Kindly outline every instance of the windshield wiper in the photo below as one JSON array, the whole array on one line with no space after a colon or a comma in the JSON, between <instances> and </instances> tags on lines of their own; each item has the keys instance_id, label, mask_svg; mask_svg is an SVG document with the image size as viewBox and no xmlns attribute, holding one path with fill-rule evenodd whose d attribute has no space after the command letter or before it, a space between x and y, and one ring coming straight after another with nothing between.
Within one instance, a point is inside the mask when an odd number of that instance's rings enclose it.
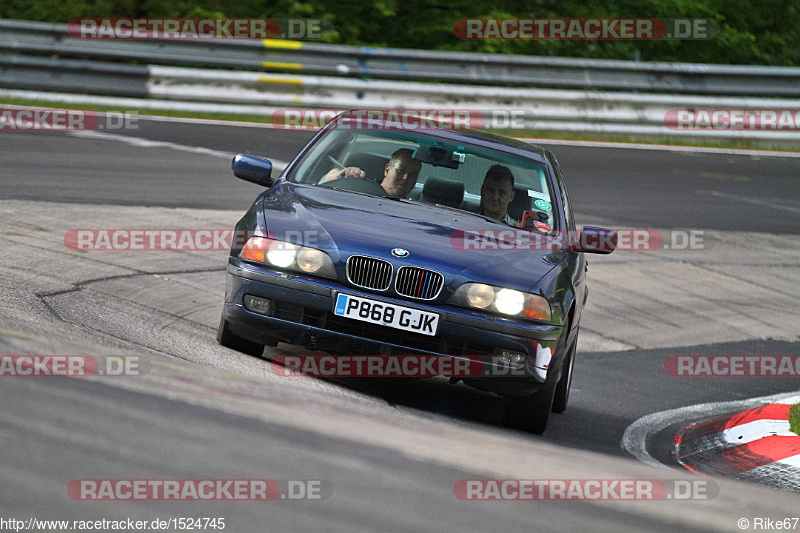
<instances>
[{"instance_id":1,"label":"windshield wiper","mask_svg":"<svg viewBox=\"0 0 800 533\"><path fill-rule=\"evenodd\" d=\"M335 187L326 187L326 188L342 192L346 192L356 194L362 195L374 198L381 198L381 196L378 196L364 192L358 191L354 191L352 190Z\"/></svg>"},{"instance_id":2,"label":"windshield wiper","mask_svg":"<svg viewBox=\"0 0 800 533\"><path fill-rule=\"evenodd\" d=\"M478 217L482 218L487 221L492 222L503 225L507 227L513 227L501 221L482 214L469 212L469 211L458 210L459 212Z\"/></svg>"},{"instance_id":3,"label":"windshield wiper","mask_svg":"<svg viewBox=\"0 0 800 533\"><path fill-rule=\"evenodd\" d=\"M408 198L395 197L387 196L383 196L383 198L406 203L410 203L416 205L426 205L433 206L449 210L450 211L454 211L460 214L464 214L482 218L487 221L502 225L506 227L512 227L501 221L482 214L472 212L441 204L434 204Z\"/></svg>"},{"instance_id":4,"label":"windshield wiper","mask_svg":"<svg viewBox=\"0 0 800 533\"><path fill-rule=\"evenodd\" d=\"M457 213L479 217L487 221L503 225L507 227L512 227L501 221L487 216L479 213L474 213L470 211L466 211L458 208L441 204L432 204L425 202L419 202L422 204L432 205L452 211L456 211Z\"/></svg>"},{"instance_id":5,"label":"windshield wiper","mask_svg":"<svg viewBox=\"0 0 800 533\"><path fill-rule=\"evenodd\" d=\"M410 199L408 198L396 197L385 195L380 198L390 199L388 200L390 200L408 203L411 203L420 204L425 202L420 202L417 200Z\"/></svg>"}]
</instances>

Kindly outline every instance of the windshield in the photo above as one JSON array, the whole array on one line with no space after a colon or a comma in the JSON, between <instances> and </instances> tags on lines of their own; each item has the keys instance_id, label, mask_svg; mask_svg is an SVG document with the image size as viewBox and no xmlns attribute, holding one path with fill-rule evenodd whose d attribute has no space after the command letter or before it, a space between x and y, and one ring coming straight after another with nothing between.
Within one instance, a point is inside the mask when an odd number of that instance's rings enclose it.
<instances>
[{"instance_id":1,"label":"windshield","mask_svg":"<svg viewBox=\"0 0 800 533\"><path fill-rule=\"evenodd\" d=\"M288 181L322 186L357 193L416 201L464 211L511 226L541 231L555 230L556 221L552 209L552 196L543 165L531 160L482 147L426 135L416 132L331 130L313 146L287 176Z\"/></svg>"}]
</instances>

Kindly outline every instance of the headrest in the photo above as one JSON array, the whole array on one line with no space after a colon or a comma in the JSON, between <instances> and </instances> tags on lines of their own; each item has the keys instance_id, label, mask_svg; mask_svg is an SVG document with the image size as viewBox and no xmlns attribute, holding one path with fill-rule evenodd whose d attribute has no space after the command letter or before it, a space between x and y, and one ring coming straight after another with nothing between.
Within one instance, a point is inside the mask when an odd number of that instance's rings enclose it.
<instances>
[{"instance_id":1,"label":"headrest","mask_svg":"<svg viewBox=\"0 0 800 533\"><path fill-rule=\"evenodd\" d=\"M362 169L366 174L367 178L380 182L384 179L385 166L389 162L389 158L376 154L364 152L360 153L350 153L342 163L348 167L357 167Z\"/></svg>"},{"instance_id":2,"label":"headrest","mask_svg":"<svg viewBox=\"0 0 800 533\"><path fill-rule=\"evenodd\" d=\"M524 211L531 210L531 199L528 195L527 189L523 189L515 188L515 196L508 206L508 214L513 218L520 221L522 220Z\"/></svg>"},{"instance_id":3,"label":"headrest","mask_svg":"<svg viewBox=\"0 0 800 533\"><path fill-rule=\"evenodd\" d=\"M457 208L461 206L463 200L465 188L463 183L461 182L439 178L429 177L424 184L420 200L426 202L439 204Z\"/></svg>"}]
</instances>

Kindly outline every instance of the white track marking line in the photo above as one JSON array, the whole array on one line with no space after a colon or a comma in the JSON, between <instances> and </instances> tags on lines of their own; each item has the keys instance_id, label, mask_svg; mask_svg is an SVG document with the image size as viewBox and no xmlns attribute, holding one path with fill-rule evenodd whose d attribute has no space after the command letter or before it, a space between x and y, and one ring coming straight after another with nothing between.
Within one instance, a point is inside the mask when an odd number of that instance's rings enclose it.
<instances>
[{"instance_id":1,"label":"white track marking line","mask_svg":"<svg viewBox=\"0 0 800 533\"><path fill-rule=\"evenodd\" d=\"M118 134L105 133L94 131L82 131L78 132L70 132L68 135L76 137L114 141L119 142L138 147L144 147L167 148L180 151L192 153L198 153L227 159L231 159L237 154L200 147L184 145L170 142L158 141Z\"/></svg>"},{"instance_id":2,"label":"white track marking line","mask_svg":"<svg viewBox=\"0 0 800 533\"><path fill-rule=\"evenodd\" d=\"M670 467L653 458L647 450L647 440L660 431L670 425L727 413L741 409L742 410L763 405L785 401L790 398L798 399L797 392L782 394L729 402L718 402L688 406L650 414L642 417L635 421L626 428L620 443L621 448L642 462L653 466L665 468Z\"/></svg>"},{"instance_id":3,"label":"white track marking line","mask_svg":"<svg viewBox=\"0 0 800 533\"><path fill-rule=\"evenodd\" d=\"M193 146L163 141L158 141L118 134L113 134L94 131L82 131L78 132L69 132L68 135L83 138L106 140L120 142L138 147L152 148L166 148L184 152L207 155L231 160L236 154L231 152L227 152L215 150L203 147ZM271 160L276 171L282 172L285 167L288 166L288 162L277 160Z\"/></svg>"},{"instance_id":4,"label":"white track marking line","mask_svg":"<svg viewBox=\"0 0 800 533\"><path fill-rule=\"evenodd\" d=\"M699 190L694 193L709 195L761 206L769 207L794 213L800 213L800 209L771 202L738 196L716 191L707 191Z\"/></svg>"}]
</instances>

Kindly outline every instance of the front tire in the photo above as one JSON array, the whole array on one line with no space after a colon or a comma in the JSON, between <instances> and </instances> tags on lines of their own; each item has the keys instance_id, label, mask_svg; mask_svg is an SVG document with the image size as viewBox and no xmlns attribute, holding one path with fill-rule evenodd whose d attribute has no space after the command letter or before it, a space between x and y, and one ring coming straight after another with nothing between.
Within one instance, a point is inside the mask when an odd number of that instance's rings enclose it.
<instances>
[{"instance_id":1,"label":"front tire","mask_svg":"<svg viewBox=\"0 0 800 533\"><path fill-rule=\"evenodd\" d=\"M563 364L564 365L561 378L556 386L552 412L557 413L563 413L567 406L569 398L573 373L573 369L575 360L578 341L579 330L578 329L576 336Z\"/></svg>"},{"instance_id":2,"label":"front tire","mask_svg":"<svg viewBox=\"0 0 800 533\"><path fill-rule=\"evenodd\" d=\"M545 383L537 392L531 395L506 398L505 419L506 426L535 434L542 434L546 429L553 403L556 387L552 384Z\"/></svg>"},{"instance_id":3,"label":"front tire","mask_svg":"<svg viewBox=\"0 0 800 533\"><path fill-rule=\"evenodd\" d=\"M230 330L230 324L222 317L221 317L217 335L217 341L221 345L252 356L262 356L265 345L250 341L237 335Z\"/></svg>"},{"instance_id":4,"label":"front tire","mask_svg":"<svg viewBox=\"0 0 800 533\"><path fill-rule=\"evenodd\" d=\"M523 396L510 396L506 398L504 414L504 422L506 426L535 434L542 434L546 429L551 411L555 411L554 403L559 385L564 381L563 376L557 381L553 380L555 375L550 372L556 369L551 368L545 382L537 392L531 395ZM564 330L555 350L564 352L567 347L568 332ZM571 354L567 353L562 360L562 368L565 372L570 369L568 359Z\"/></svg>"}]
</instances>

